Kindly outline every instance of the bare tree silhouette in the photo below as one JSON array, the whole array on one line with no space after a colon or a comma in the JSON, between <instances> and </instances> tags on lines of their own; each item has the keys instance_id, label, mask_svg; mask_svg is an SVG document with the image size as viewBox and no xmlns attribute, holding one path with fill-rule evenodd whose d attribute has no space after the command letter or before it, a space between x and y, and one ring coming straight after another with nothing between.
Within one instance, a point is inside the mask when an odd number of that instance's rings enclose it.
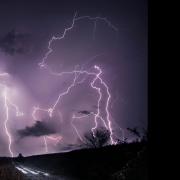
<instances>
[{"instance_id":1,"label":"bare tree silhouette","mask_svg":"<svg viewBox=\"0 0 180 180\"><path fill-rule=\"evenodd\" d=\"M94 133L93 135L92 131L85 133L84 136L83 141L84 139L83 145L90 148L99 148L104 146L107 145L110 139L110 132L107 130L103 128L99 128L101 129L97 129Z\"/></svg>"},{"instance_id":2,"label":"bare tree silhouette","mask_svg":"<svg viewBox=\"0 0 180 180\"><path fill-rule=\"evenodd\" d=\"M127 128L127 129L130 133L136 137L137 137L136 141L139 141L141 139L141 135L139 131L138 131L136 127L134 128Z\"/></svg>"}]
</instances>

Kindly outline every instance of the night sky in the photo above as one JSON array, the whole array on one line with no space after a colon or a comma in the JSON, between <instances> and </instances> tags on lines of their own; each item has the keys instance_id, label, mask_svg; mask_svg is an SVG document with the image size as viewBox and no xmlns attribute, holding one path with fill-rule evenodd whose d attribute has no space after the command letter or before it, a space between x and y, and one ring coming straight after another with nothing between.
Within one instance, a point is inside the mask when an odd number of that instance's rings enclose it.
<instances>
[{"instance_id":1,"label":"night sky","mask_svg":"<svg viewBox=\"0 0 180 180\"><path fill-rule=\"evenodd\" d=\"M78 70L82 68L90 72L96 72L94 65L99 66L102 70L101 76L108 86L111 96L109 107L110 116L114 137L122 138L121 128L124 129L125 136L130 139L133 138L126 129L136 127L140 129L147 128L147 4L146 0L129 0L99 1L95 0L87 1L59 1L43 0L19 1L16 0L12 1L0 1L0 73L8 73L8 76L0 76L0 93L0 156L10 156L8 145L9 141L4 126L6 116L4 102L4 83L8 90L8 97L12 103L17 105L24 115L17 117L13 106L9 106L8 130L12 138L11 148L15 156L19 153L26 155L46 153L43 139L44 135L52 138L47 138L48 152L59 152L65 150L71 150L70 145L79 143L77 134L71 125L72 115L85 115L85 112L96 112L98 95L89 85L93 78L84 76L78 78L85 81L76 85L57 105L52 117L45 111L37 112L35 120L32 116L33 107L38 107L47 109L54 104L59 94L67 90L68 86L72 83L74 76L72 75L55 76L49 73L47 68L43 69L38 65L42 60L48 50L48 42L53 36L61 36L66 28L71 26L74 15L77 13L77 17L86 16L107 18L118 31L115 30L104 21L100 20L96 22L96 29L94 29L94 20L84 19L75 22L74 28L68 31L64 39L58 41L54 41L51 46L53 51L46 60L47 67L54 72L58 72ZM90 130L94 125L94 119L92 115L85 118L75 121L75 125L81 135ZM103 98L100 105L102 118L106 118L105 107L105 101L108 97L105 93L105 89L102 88ZM57 142L52 139L59 138Z\"/></svg>"}]
</instances>

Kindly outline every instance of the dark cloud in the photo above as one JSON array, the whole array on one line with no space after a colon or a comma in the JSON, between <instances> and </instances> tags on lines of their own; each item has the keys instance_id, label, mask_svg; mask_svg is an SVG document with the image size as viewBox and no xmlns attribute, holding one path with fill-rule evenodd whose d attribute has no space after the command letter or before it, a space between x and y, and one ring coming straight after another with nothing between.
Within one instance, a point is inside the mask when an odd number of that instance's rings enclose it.
<instances>
[{"instance_id":1,"label":"dark cloud","mask_svg":"<svg viewBox=\"0 0 180 180\"><path fill-rule=\"evenodd\" d=\"M12 30L5 35L5 36L0 39L0 49L6 53L11 55L18 54L23 54L27 52L28 48L27 43L30 36L29 34L22 33L18 32L14 29Z\"/></svg>"},{"instance_id":2,"label":"dark cloud","mask_svg":"<svg viewBox=\"0 0 180 180\"><path fill-rule=\"evenodd\" d=\"M91 112L86 110L81 110L83 111L79 111L78 113L87 115L91 114Z\"/></svg>"},{"instance_id":3,"label":"dark cloud","mask_svg":"<svg viewBox=\"0 0 180 180\"><path fill-rule=\"evenodd\" d=\"M24 137L30 136L39 137L44 135L48 135L56 133L56 129L48 122L40 121L36 121L34 125L30 127L28 126L24 129L19 130L17 131L19 136L23 138Z\"/></svg>"}]
</instances>

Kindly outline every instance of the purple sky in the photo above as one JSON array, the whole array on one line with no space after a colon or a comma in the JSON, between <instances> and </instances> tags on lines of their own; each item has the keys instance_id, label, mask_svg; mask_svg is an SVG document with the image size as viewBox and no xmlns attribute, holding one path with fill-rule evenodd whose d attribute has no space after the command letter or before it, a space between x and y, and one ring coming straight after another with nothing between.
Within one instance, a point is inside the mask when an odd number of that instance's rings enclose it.
<instances>
[{"instance_id":1,"label":"purple sky","mask_svg":"<svg viewBox=\"0 0 180 180\"><path fill-rule=\"evenodd\" d=\"M59 94L65 91L72 82L73 76L65 75L61 77L50 75L48 71L40 68L38 64L42 59L47 51L48 42L53 35L57 36L61 36L65 28L70 26L75 12L77 12L77 16L106 17L114 26L118 28L118 33L109 27L104 21L97 21L95 34L93 21L86 19L76 22L74 28L68 32L63 40L56 41L52 44L53 52L48 57L46 62L49 68L56 72L71 71L76 67L78 68L84 64L84 70L95 72L94 65L98 65L103 71L101 76L108 86L112 97L110 101L109 109L114 135L114 137L122 138L120 128L124 128L126 137L132 138L126 130L126 128L130 127L146 128L147 124L147 6L147 2L144 0L136 1L132 0L120 1L107 1L86 1L69 2L63 3L63 1L29 1L25 2L19 1L7 2L9 1L0 2L0 20L1 24L0 33L0 73L6 72L9 73L9 77L0 77L0 84L4 82L8 89L8 96L13 103L17 104L19 108L25 114L21 117L17 117L13 108L9 107L9 112L8 129L12 138L12 149L15 156L20 152L26 155L45 153L45 148L43 138L43 133L49 135L53 138L57 137L62 138L57 145L53 139L47 139L48 149L49 152L58 152L68 148L70 144L76 144L78 137L71 124L73 114L80 115L78 111L85 111L96 112L98 93L89 87L93 77L88 77L84 83L77 84L57 105L52 118L49 117L48 112L38 112L36 121L32 117L33 107L36 106L47 109L54 104ZM8 149L8 138L4 128L5 112L3 94L3 86L0 87L0 156L10 156ZM77 121L74 123L82 136L94 126L94 121L92 115ZM105 118L105 100L102 100L100 107L102 115ZM103 98L107 99L106 91L102 88ZM95 59L89 60L96 55Z\"/></svg>"}]
</instances>

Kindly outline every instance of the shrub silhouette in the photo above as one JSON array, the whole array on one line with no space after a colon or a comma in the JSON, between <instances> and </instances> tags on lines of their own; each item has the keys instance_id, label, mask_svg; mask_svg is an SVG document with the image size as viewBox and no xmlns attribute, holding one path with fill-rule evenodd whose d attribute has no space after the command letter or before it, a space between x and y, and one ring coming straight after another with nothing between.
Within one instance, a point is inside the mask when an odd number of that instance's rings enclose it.
<instances>
[{"instance_id":1,"label":"shrub silhouette","mask_svg":"<svg viewBox=\"0 0 180 180\"><path fill-rule=\"evenodd\" d=\"M107 145L110 139L110 132L107 130L103 128L101 128L94 131L94 135L92 131L91 131L84 134L83 143L83 145L89 148L99 148L104 146Z\"/></svg>"},{"instance_id":2,"label":"shrub silhouette","mask_svg":"<svg viewBox=\"0 0 180 180\"><path fill-rule=\"evenodd\" d=\"M18 158L23 158L23 155L20 153L19 152Z\"/></svg>"},{"instance_id":3,"label":"shrub silhouette","mask_svg":"<svg viewBox=\"0 0 180 180\"><path fill-rule=\"evenodd\" d=\"M138 141L138 140L143 142L147 142L148 138L148 132L145 128L141 129L144 131L141 133L140 132L136 127L134 128L127 128L127 129L130 133L136 137L137 137L136 141Z\"/></svg>"},{"instance_id":4,"label":"shrub silhouette","mask_svg":"<svg viewBox=\"0 0 180 180\"><path fill-rule=\"evenodd\" d=\"M20 153L19 153L16 159L18 163L19 162L23 162L24 160L24 158L22 154Z\"/></svg>"}]
</instances>

